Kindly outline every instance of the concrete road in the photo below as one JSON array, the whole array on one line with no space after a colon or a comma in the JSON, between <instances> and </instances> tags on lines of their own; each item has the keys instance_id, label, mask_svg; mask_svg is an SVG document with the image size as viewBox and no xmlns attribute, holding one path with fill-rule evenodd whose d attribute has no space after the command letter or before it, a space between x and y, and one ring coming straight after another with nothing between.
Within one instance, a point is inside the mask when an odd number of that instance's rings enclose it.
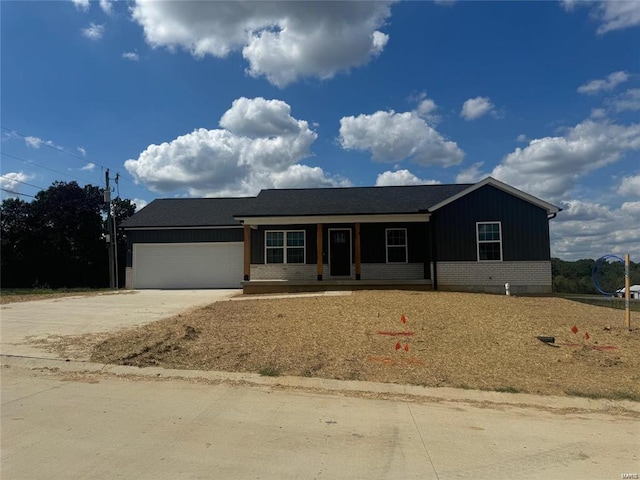
<instances>
[{"instance_id":1,"label":"concrete road","mask_svg":"<svg viewBox=\"0 0 640 480\"><path fill-rule=\"evenodd\" d=\"M511 405L491 405L446 401L437 404L420 401L370 399L272 387L200 384L178 379L153 380L113 374L70 374L44 367L25 367L20 359L4 359L1 371L2 480L109 479L148 480L165 479L421 479L620 479L622 474L640 474L639 438L640 424L638 418L579 410L549 410Z\"/></svg>"},{"instance_id":2,"label":"concrete road","mask_svg":"<svg viewBox=\"0 0 640 480\"><path fill-rule=\"evenodd\" d=\"M155 321L195 307L204 305L228 298L241 292L241 290L142 290L86 296L69 297L46 300L7 304L0 307L0 353L14 355L32 355L44 357L55 357L55 355L25 344L25 338L29 337L34 339L45 338L54 335L67 335L108 331Z\"/></svg>"}]
</instances>

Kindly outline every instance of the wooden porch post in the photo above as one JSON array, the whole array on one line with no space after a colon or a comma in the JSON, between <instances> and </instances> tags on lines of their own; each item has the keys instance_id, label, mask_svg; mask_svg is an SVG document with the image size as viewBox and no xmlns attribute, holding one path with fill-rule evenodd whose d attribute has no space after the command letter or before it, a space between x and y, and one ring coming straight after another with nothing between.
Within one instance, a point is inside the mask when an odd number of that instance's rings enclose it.
<instances>
[{"instance_id":1,"label":"wooden porch post","mask_svg":"<svg viewBox=\"0 0 640 480\"><path fill-rule=\"evenodd\" d=\"M355 272L356 280L361 280L361 249L360 240L361 236L360 235L360 223L355 223Z\"/></svg>"},{"instance_id":2,"label":"wooden porch post","mask_svg":"<svg viewBox=\"0 0 640 480\"><path fill-rule=\"evenodd\" d=\"M250 278L250 272L251 250L251 226L246 224L244 226L244 237L243 235L244 243L244 280L249 282Z\"/></svg>"},{"instance_id":3,"label":"wooden porch post","mask_svg":"<svg viewBox=\"0 0 640 480\"><path fill-rule=\"evenodd\" d=\"M323 279L323 224L318 222L317 227L317 280L320 281Z\"/></svg>"}]
</instances>

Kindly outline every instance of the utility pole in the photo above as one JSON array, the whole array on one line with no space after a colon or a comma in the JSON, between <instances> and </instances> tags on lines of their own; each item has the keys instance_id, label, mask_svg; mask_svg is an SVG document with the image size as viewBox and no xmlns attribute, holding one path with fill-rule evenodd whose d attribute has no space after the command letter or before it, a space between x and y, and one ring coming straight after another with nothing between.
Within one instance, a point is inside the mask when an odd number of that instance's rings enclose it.
<instances>
[{"instance_id":1,"label":"utility pole","mask_svg":"<svg viewBox=\"0 0 640 480\"><path fill-rule=\"evenodd\" d=\"M106 169L105 176L106 187L104 193L104 200L107 205L107 225L108 231L107 238L108 246L109 268L110 288L115 289L117 282L114 272L114 252L113 248L114 238L114 231L111 212L111 194L109 182L110 182L109 173L109 169Z\"/></svg>"}]
</instances>

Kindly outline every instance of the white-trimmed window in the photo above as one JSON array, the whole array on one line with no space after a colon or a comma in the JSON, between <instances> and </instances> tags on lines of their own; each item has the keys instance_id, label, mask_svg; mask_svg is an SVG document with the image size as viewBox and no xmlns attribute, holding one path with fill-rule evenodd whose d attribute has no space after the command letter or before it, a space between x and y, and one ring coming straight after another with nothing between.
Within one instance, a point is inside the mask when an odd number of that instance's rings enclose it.
<instances>
[{"instance_id":1,"label":"white-trimmed window","mask_svg":"<svg viewBox=\"0 0 640 480\"><path fill-rule=\"evenodd\" d=\"M388 228L386 231L386 259L387 263L407 263L408 259L407 250L407 228Z\"/></svg>"},{"instance_id":2,"label":"white-trimmed window","mask_svg":"<svg viewBox=\"0 0 640 480\"><path fill-rule=\"evenodd\" d=\"M270 264L305 264L305 230L297 230L295 231L265 231L265 263Z\"/></svg>"},{"instance_id":3,"label":"white-trimmed window","mask_svg":"<svg viewBox=\"0 0 640 480\"><path fill-rule=\"evenodd\" d=\"M477 222L477 254L478 261L502 261L502 245L501 222Z\"/></svg>"}]
</instances>

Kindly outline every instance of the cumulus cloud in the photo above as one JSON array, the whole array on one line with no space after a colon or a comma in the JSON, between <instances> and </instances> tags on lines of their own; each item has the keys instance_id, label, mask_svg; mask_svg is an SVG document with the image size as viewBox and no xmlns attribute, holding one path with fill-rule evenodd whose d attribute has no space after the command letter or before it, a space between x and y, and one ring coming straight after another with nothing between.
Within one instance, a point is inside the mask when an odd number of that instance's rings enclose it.
<instances>
[{"instance_id":1,"label":"cumulus cloud","mask_svg":"<svg viewBox=\"0 0 640 480\"><path fill-rule=\"evenodd\" d=\"M11 172L3 174L0 178L0 188L11 191L5 193L17 192L19 189L22 182L25 182L31 178L30 176L21 171L19 172Z\"/></svg>"},{"instance_id":2,"label":"cumulus cloud","mask_svg":"<svg viewBox=\"0 0 640 480\"><path fill-rule=\"evenodd\" d=\"M93 163L89 162L84 166L80 168L80 170L85 171L93 171L96 167L97 166Z\"/></svg>"},{"instance_id":3,"label":"cumulus cloud","mask_svg":"<svg viewBox=\"0 0 640 480\"><path fill-rule=\"evenodd\" d=\"M99 0L99 5L102 10L105 14L110 15L113 13L113 1L111 0Z\"/></svg>"},{"instance_id":4,"label":"cumulus cloud","mask_svg":"<svg viewBox=\"0 0 640 480\"><path fill-rule=\"evenodd\" d=\"M375 184L377 186L392 186L415 185L427 185L440 184L441 182L437 180L423 179L419 178L408 170L402 169L403 170L391 171L386 171L378 175Z\"/></svg>"},{"instance_id":5,"label":"cumulus cloud","mask_svg":"<svg viewBox=\"0 0 640 480\"><path fill-rule=\"evenodd\" d=\"M41 145L46 145L55 148L62 149L51 140L44 140L36 136L26 136L22 139L24 139L26 145L31 148L39 149Z\"/></svg>"},{"instance_id":6,"label":"cumulus cloud","mask_svg":"<svg viewBox=\"0 0 640 480\"><path fill-rule=\"evenodd\" d=\"M528 137L524 134L519 134L516 140L519 142L523 143L528 141Z\"/></svg>"},{"instance_id":7,"label":"cumulus cloud","mask_svg":"<svg viewBox=\"0 0 640 480\"><path fill-rule=\"evenodd\" d=\"M96 41L102 38L104 34L105 29L104 25L97 24L91 21L89 27L82 29L82 35L91 40Z\"/></svg>"},{"instance_id":8,"label":"cumulus cloud","mask_svg":"<svg viewBox=\"0 0 640 480\"><path fill-rule=\"evenodd\" d=\"M577 91L582 94L593 95L603 92L611 91L618 85L628 80L629 76L627 72L621 71L610 73L605 79L595 79L590 81L585 84L578 87Z\"/></svg>"},{"instance_id":9,"label":"cumulus cloud","mask_svg":"<svg viewBox=\"0 0 640 480\"><path fill-rule=\"evenodd\" d=\"M125 161L125 167L136 180L144 183L153 191L164 193L185 189L193 196L224 196L253 195L263 188L273 188L347 185L346 180L328 175L319 167L309 167L298 163L303 159L312 155L310 149L318 135L309 128L307 121L292 118L290 106L281 100L249 99L243 97L236 100L220 120L220 129L209 130L202 128L160 145L150 145L137 158Z\"/></svg>"},{"instance_id":10,"label":"cumulus cloud","mask_svg":"<svg viewBox=\"0 0 640 480\"><path fill-rule=\"evenodd\" d=\"M630 89L619 95L610 99L606 99L606 104L612 108L617 112L630 111L636 111L640 110L640 87L635 89Z\"/></svg>"},{"instance_id":11,"label":"cumulus cloud","mask_svg":"<svg viewBox=\"0 0 640 480\"><path fill-rule=\"evenodd\" d=\"M87 11L89 10L90 4L89 0L71 0L72 2L78 10Z\"/></svg>"},{"instance_id":12,"label":"cumulus cloud","mask_svg":"<svg viewBox=\"0 0 640 480\"><path fill-rule=\"evenodd\" d=\"M139 57L138 53L134 52L126 52L122 54L122 58L126 60L138 62L136 61L139 61Z\"/></svg>"},{"instance_id":13,"label":"cumulus cloud","mask_svg":"<svg viewBox=\"0 0 640 480\"><path fill-rule=\"evenodd\" d=\"M617 191L617 193L623 196L632 197L640 197L640 174L635 174L637 175L624 177Z\"/></svg>"},{"instance_id":14,"label":"cumulus cloud","mask_svg":"<svg viewBox=\"0 0 640 480\"><path fill-rule=\"evenodd\" d=\"M82 156L86 156L86 149L82 147L78 146L79 147L76 147L78 151Z\"/></svg>"},{"instance_id":15,"label":"cumulus cloud","mask_svg":"<svg viewBox=\"0 0 640 480\"><path fill-rule=\"evenodd\" d=\"M183 48L198 57L209 55L222 58L235 51L240 51L248 64L247 73L255 77L264 76L272 84L283 87L302 78L312 77L328 79L340 72L366 64L383 51L390 37L378 30L390 15L390 2L275 2L271 1L251 2L160 2L153 0L137 0L132 8L132 18L142 26L147 43L154 47Z\"/></svg>"},{"instance_id":16,"label":"cumulus cloud","mask_svg":"<svg viewBox=\"0 0 640 480\"><path fill-rule=\"evenodd\" d=\"M563 210L556 219L550 222L551 244L552 255L569 260L573 260L581 258L597 258L608 253L619 254L629 253L634 258L640 255L640 202L625 202L619 206L610 206L595 202L591 202L572 199L561 203Z\"/></svg>"},{"instance_id":17,"label":"cumulus cloud","mask_svg":"<svg viewBox=\"0 0 640 480\"><path fill-rule=\"evenodd\" d=\"M476 162L468 168L460 172L456 177L456 183L476 183L481 180L487 176L481 169L484 163L485 162Z\"/></svg>"},{"instance_id":18,"label":"cumulus cloud","mask_svg":"<svg viewBox=\"0 0 640 480\"><path fill-rule=\"evenodd\" d=\"M600 24L597 30L597 34L603 34L611 31L623 29L640 25L640 2L634 1L612 1L588 2L573 0L563 0L562 4L567 11L573 11L577 6L590 8L592 17L596 18Z\"/></svg>"},{"instance_id":19,"label":"cumulus cloud","mask_svg":"<svg viewBox=\"0 0 640 480\"><path fill-rule=\"evenodd\" d=\"M415 163L424 166L452 166L460 163L464 157L464 153L455 142L446 140L443 136L430 126L415 112L398 113L392 111L379 111L374 114L344 117L340 121L340 132L339 141L343 149L365 150L370 152L374 161L379 162L399 162L405 159L409 159Z\"/></svg>"},{"instance_id":20,"label":"cumulus cloud","mask_svg":"<svg viewBox=\"0 0 640 480\"><path fill-rule=\"evenodd\" d=\"M489 97L480 97L472 98L465 101L461 111L460 116L466 120L474 120L490 113L496 114L496 110L495 106L491 101Z\"/></svg>"},{"instance_id":21,"label":"cumulus cloud","mask_svg":"<svg viewBox=\"0 0 640 480\"><path fill-rule=\"evenodd\" d=\"M505 157L500 164L495 167L491 175L496 178L549 201L564 198L580 178L591 172L620 160L627 152L640 150L640 124L633 124L626 126L589 119L567 130L563 136L549 137L531 140L528 146L516 149Z\"/></svg>"},{"instance_id":22,"label":"cumulus cloud","mask_svg":"<svg viewBox=\"0 0 640 480\"><path fill-rule=\"evenodd\" d=\"M134 203L136 207L135 212L139 211L143 208L148 205L148 202L145 200L137 198L132 199L132 203Z\"/></svg>"}]
</instances>

